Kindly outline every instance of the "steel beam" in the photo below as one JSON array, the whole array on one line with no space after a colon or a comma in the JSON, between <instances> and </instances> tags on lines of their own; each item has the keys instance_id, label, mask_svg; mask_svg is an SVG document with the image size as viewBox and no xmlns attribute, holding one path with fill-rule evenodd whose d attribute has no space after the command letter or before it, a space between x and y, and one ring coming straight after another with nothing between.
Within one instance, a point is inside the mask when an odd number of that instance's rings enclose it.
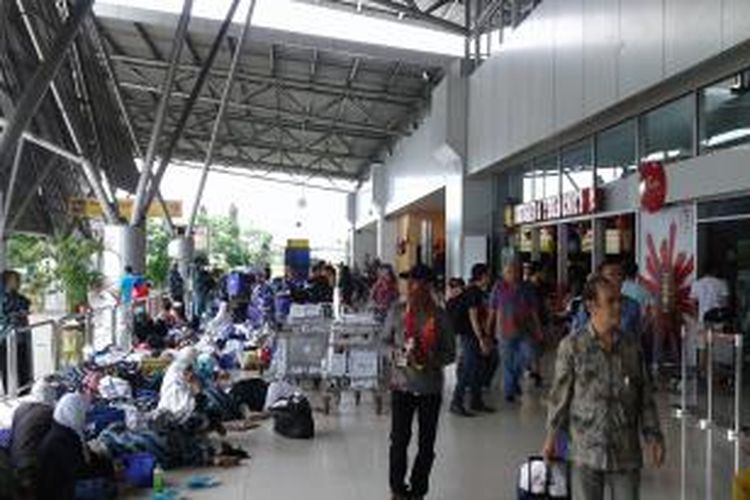
<instances>
[{"instance_id":1,"label":"steel beam","mask_svg":"<svg viewBox=\"0 0 750 500\"><path fill-rule=\"evenodd\" d=\"M6 226L5 231L8 234L13 231L21 220L31 202L36 199L38 190L44 183L59 160L56 155L52 155L47 161L41 173L34 178L34 183L27 192L26 196L21 199L21 203L15 212L13 218Z\"/></svg>"},{"instance_id":2,"label":"steel beam","mask_svg":"<svg viewBox=\"0 0 750 500\"><path fill-rule=\"evenodd\" d=\"M306 182L274 178L270 178L262 174L254 174L252 170L235 167L231 169L225 168L221 168L214 166L210 170L216 173L252 179L281 184L307 187L311 189L316 189L333 192L348 193L352 192L352 189L349 189L332 186L333 187L312 185ZM176 165L181 168L196 169L202 168L196 164L178 162ZM348 182L353 182L353 179L339 179L337 180ZM293 173L282 172L286 175L293 176Z\"/></svg>"},{"instance_id":3,"label":"steel beam","mask_svg":"<svg viewBox=\"0 0 750 500\"><path fill-rule=\"evenodd\" d=\"M393 129L392 127L373 125L364 123L340 120L288 110L257 104L240 103L235 101L230 101L227 106L232 109L241 110L249 112L260 112L270 116L286 117L292 120L318 125L323 127L338 126L344 129L374 134L381 136L401 136L408 135L405 131ZM122 87L152 94L157 94L161 92L158 88L127 82L122 82ZM214 105L220 105L222 100L206 96L202 96L194 99L199 102ZM171 96L183 99L189 100L190 96L184 93L173 91ZM261 119L253 115L252 119ZM343 98L338 104L343 104Z\"/></svg>"},{"instance_id":4,"label":"steel beam","mask_svg":"<svg viewBox=\"0 0 750 500\"><path fill-rule=\"evenodd\" d=\"M193 107L198 98L223 40L230 26L240 0L233 0L216 36L208 56L201 71L185 104L182 113L165 151L155 174L152 179L145 198L142 203L134 205L134 212L135 216L131 224L136 225L145 218L146 212L158 189L161 181L189 117L190 117Z\"/></svg>"},{"instance_id":5,"label":"steel beam","mask_svg":"<svg viewBox=\"0 0 750 500\"><path fill-rule=\"evenodd\" d=\"M138 209L143 203L151 173L152 167L164 126L175 78L191 15L193 0L184 0L183 9L176 30L169 64L162 87L161 99L158 106L152 131L140 174L135 197L134 208L130 222L134 227L141 217ZM148 35L144 31L140 33L149 41ZM154 54L158 55L158 49L153 47ZM141 26L136 23L136 27Z\"/></svg>"},{"instance_id":6,"label":"steel beam","mask_svg":"<svg viewBox=\"0 0 750 500\"><path fill-rule=\"evenodd\" d=\"M397 92L392 89L387 91L364 88L360 85L350 88L340 85L311 81L309 76L306 80L278 77L271 77L266 74L251 73L244 71L237 71L236 80L260 85L267 84L274 86L278 85L290 90L307 91L335 96L339 96L347 92L355 96L365 99L400 105L411 104L425 100L421 94L408 94ZM167 62L122 55L111 55L113 61L127 65L165 70L169 67ZM201 71L201 67L188 64L181 64L178 69L182 72L188 72L197 73ZM212 69L209 76L225 80L228 72L222 69ZM321 63L315 62L317 72Z\"/></svg>"},{"instance_id":7,"label":"steel beam","mask_svg":"<svg viewBox=\"0 0 750 500\"><path fill-rule=\"evenodd\" d=\"M234 79L243 47L247 41L248 33L256 3L256 0L250 0L247 15L240 34L239 42L235 48L230 66L229 73L224 87L218 112L214 122L210 140L204 163L202 168L201 175L196 195L187 226L186 235L191 236L195 225L198 211L205 187L209 170L211 166L220 129L227 107L229 101Z\"/></svg>"},{"instance_id":8,"label":"steel beam","mask_svg":"<svg viewBox=\"0 0 750 500\"><path fill-rule=\"evenodd\" d=\"M475 22L472 23L471 32L473 36L478 36L484 32L484 28L488 25L497 13L501 11L507 0L492 0L479 12L477 14Z\"/></svg>"},{"instance_id":9,"label":"steel beam","mask_svg":"<svg viewBox=\"0 0 750 500\"><path fill-rule=\"evenodd\" d=\"M21 14L26 29L40 63L44 66L46 60L51 64L61 64L64 59L65 50L73 40L74 36L64 48L60 42L53 43L51 52L46 59L24 4L24 0L16 0L16 4ZM82 166L87 180L103 208L106 219L111 223L117 221L118 215L113 203L107 197L100 178L91 163L87 161ZM72 124L71 120L55 82L51 78L48 83L57 107L63 119L64 124L77 153L82 156L84 150ZM73 22L80 15L77 25L86 17L94 0L81 0L76 5L71 16L67 20L65 26ZM33 116L29 113L28 120ZM0 158L0 166L3 162Z\"/></svg>"},{"instance_id":10,"label":"steel beam","mask_svg":"<svg viewBox=\"0 0 750 500\"><path fill-rule=\"evenodd\" d=\"M71 46L83 21L90 11L94 0L83 0L77 2L71 16L66 21L51 46L51 51L46 59L41 63L28 83L11 116L0 140L0 170L6 170L5 164L16 150L19 140L33 118L55 76L64 62L66 52Z\"/></svg>"},{"instance_id":11,"label":"steel beam","mask_svg":"<svg viewBox=\"0 0 750 500\"><path fill-rule=\"evenodd\" d=\"M247 155L236 157L231 157L216 154L217 163L229 167L235 167L250 170L266 170L270 172L291 173L289 174L320 176L329 175L344 180L357 180L357 176L353 173L341 172L336 170L314 169L297 165L289 165L276 162L261 161L257 161ZM182 150L178 150L182 158L187 158L191 155L196 156L196 161L182 160L181 163L192 163L199 165L201 156L194 151Z\"/></svg>"},{"instance_id":12,"label":"steel beam","mask_svg":"<svg viewBox=\"0 0 750 500\"><path fill-rule=\"evenodd\" d=\"M138 157L142 160L145 166L145 159L133 127L131 119L123 98L118 78L114 70L111 59L100 38L100 27L98 23L92 22L93 27L90 31L97 51L101 59L111 85L114 96L130 139L133 150ZM157 194L158 201L162 207L168 227L171 233L175 234L176 229L160 190Z\"/></svg>"},{"instance_id":13,"label":"steel beam","mask_svg":"<svg viewBox=\"0 0 750 500\"><path fill-rule=\"evenodd\" d=\"M370 0L370 2L390 9L403 14L429 23L444 30L461 35L466 36L467 30L463 27L450 21L429 14L412 6L401 4L391 0Z\"/></svg>"},{"instance_id":14,"label":"steel beam","mask_svg":"<svg viewBox=\"0 0 750 500\"><path fill-rule=\"evenodd\" d=\"M7 223L15 188L15 185L24 148L24 140L22 137L18 143L7 188L4 194L5 198L4 201L5 203L2 214L2 219L0 222L0 238L4 238L6 233Z\"/></svg>"}]
</instances>

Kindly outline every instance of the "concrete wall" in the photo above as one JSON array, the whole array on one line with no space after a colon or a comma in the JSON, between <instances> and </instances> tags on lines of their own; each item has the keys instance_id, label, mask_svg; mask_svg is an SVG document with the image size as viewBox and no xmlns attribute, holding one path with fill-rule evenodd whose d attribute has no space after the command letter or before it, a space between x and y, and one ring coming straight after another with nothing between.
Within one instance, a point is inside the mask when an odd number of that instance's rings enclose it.
<instances>
[{"instance_id":1,"label":"concrete wall","mask_svg":"<svg viewBox=\"0 0 750 500\"><path fill-rule=\"evenodd\" d=\"M514 154L601 111L747 39L750 35L750 0L545 0L509 38L498 53L485 62L469 79L469 115L468 170L473 173Z\"/></svg>"}]
</instances>

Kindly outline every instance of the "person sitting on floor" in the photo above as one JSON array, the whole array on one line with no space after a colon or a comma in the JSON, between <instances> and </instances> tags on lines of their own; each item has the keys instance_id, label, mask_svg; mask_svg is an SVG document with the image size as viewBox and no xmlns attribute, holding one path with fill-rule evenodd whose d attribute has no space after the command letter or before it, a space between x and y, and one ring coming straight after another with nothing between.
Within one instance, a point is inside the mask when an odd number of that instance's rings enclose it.
<instances>
[{"instance_id":1,"label":"person sitting on floor","mask_svg":"<svg viewBox=\"0 0 750 500\"><path fill-rule=\"evenodd\" d=\"M49 430L40 444L38 458L38 480L36 484L36 498L40 499L73 500L75 496L75 487L77 475L83 471L85 463L84 446L84 430L89 403L83 395L76 393L69 393L62 397L56 406L53 415L53 420Z\"/></svg>"},{"instance_id":2,"label":"person sitting on floor","mask_svg":"<svg viewBox=\"0 0 750 500\"><path fill-rule=\"evenodd\" d=\"M11 465L15 471L21 498L28 498L32 496L34 488L38 481L38 456L41 443L52 426L54 406L56 397L54 387L44 379L39 379L33 386L29 395L23 398L21 403L13 413L9 451Z\"/></svg>"}]
</instances>

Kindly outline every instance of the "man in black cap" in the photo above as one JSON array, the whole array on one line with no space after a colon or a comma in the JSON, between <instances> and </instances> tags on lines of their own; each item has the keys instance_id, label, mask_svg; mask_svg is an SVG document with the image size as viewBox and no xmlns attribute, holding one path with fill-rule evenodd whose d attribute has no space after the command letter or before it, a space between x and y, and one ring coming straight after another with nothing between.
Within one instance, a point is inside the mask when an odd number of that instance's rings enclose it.
<instances>
[{"instance_id":1,"label":"man in black cap","mask_svg":"<svg viewBox=\"0 0 750 500\"><path fill-rule=\"evenodd\" d=\"M430 472L435 458L434 447L441 404L444 367L455 360L455 341L450 322L444 310L437 305L432 294L432 274L430 269L423 265L416 265L407 273L400 275L408 281L406 302L395 310L387 329L393 346L392 415L389 477L393 500L420 500L428 493ZM418 450L407 487L408 449L412 434L412 425L416 414L419 424Z\"/></svg>"},{"instance_id":2,"label":"man in black cap","mask_svg":"<svg viewBox=\"0 0 750 500\"><path fill-rule=\"evenodd\" d=\"M476 412L493 413L495 410L484 403L482 396L482 384L481 371L484 355L489 356L493 347L484 327L487 319L487 302L486 291L490 284L489 270L486 264L478 263L472 267L470 284L461 296L461 302L456 317L455 327L461 343L461 356L457 373L457 380L450 409L451 413L460 416L475 416L465 409L464 402L466 390L470 391L471 401L471 410Z\"/></svg>"}]
</instances>

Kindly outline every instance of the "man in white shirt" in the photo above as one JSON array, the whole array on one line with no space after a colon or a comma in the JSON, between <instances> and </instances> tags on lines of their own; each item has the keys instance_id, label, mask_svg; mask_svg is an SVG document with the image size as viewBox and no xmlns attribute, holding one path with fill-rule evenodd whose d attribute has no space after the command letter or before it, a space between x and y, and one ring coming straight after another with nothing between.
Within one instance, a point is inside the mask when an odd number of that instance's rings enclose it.
<instances>
[{"instance_id":1,"label":"man in white shirt","mask_svg":"<svg viewBox=\"0 0 750 500\"><path fill-rule=\"evenodd\" d=\"M698 303L698 319L701 323L705 321L705 314L712 309L728 307L729 298L729 288L726 281L718 277L718 271L715 263L709 263L706 267L706 271L703 277L695 281L691 287L690 298Z\"/></svg>"}]
</instances>

